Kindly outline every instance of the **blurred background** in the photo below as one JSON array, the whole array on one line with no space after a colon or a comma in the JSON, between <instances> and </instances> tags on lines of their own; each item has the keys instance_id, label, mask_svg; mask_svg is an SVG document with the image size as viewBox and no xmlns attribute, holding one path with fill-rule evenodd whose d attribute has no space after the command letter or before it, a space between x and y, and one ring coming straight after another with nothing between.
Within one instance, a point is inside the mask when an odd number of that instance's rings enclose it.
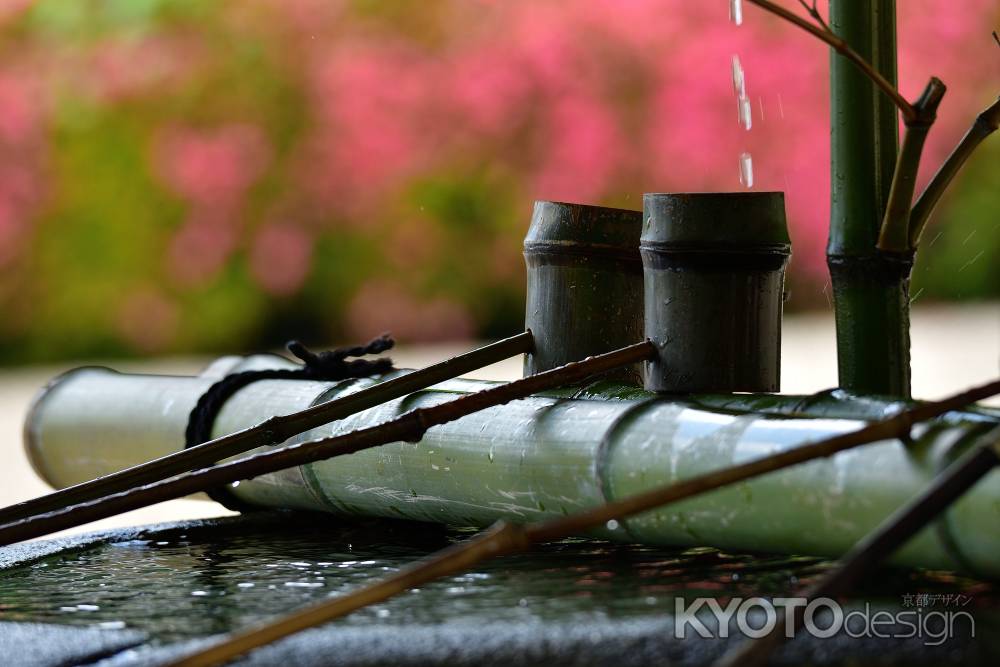
<instances>
[{"instance_id":1,"label":"blurred background","mask_svg":"<svg viewBox=\"0 0 1000 667\"><path fill-rule=\"evenodd\" d=\"M784 366L786 391L812 391L836 383L825 254L829 206L828 50L813 38L748 4L740 27L729 21L729 2L679 0L239 0L0 0L0 365L24 367L0 372L0 421L3 452L17 448L17 431L30 394L51 374L88 359L171 358L137 368L191 372L209 355L273 348L291 337L318 344L366 339L389 329L404 346L403 360L421 364L463 345L455 342L511 335L523 324L524 274L520 248L535 198L640 208L643 191L741 190L739 154L752 154L755 189L785 191L793 243ZM915 394L930 397L998 372L1000 309L1000 136L982 145L938 209L918 260L913 281ZM1000 89L1000 51L989 33L1000 26L997 0L907 0L898 3L900 90L913 99L933 74L950 86L925 151L921 185ZM733 55L741 61L754 114L749 132L739 125L731 71Z\"/></svg>"},{"instance_id":2,"label":"blurred background","mask_svg":"<svg viewBox=\"0 0 1000 667\"><path fill-rule=\"evenodd\" d=\"M2 0L0 20L0 364L95 357L236 351L272 346L294 336L320 341L367 338L389 328L404 343L498 336L519 330L523 317L522 241L536 197L640 208L642 191L740 190L739 153L753 155L755 189L785 190L794 245L790 311L828 307L824 248L828 217L828 52L818 41L748 4L740 27L728 21L728 3L681 0L423 0L242 0L236 3L189 0ZM926 151L924 179L1000 89L1000 51L989 33L1000 24L996 0L909 0L899 3L900 89L914 98L932 73L950 86ZM984 144L937 213L913 280L916 303L1000 296L1000 140ZM750 132L739 126L731 76L732 55L742 61L754 114Z\"/></svg>"}]
</instances>

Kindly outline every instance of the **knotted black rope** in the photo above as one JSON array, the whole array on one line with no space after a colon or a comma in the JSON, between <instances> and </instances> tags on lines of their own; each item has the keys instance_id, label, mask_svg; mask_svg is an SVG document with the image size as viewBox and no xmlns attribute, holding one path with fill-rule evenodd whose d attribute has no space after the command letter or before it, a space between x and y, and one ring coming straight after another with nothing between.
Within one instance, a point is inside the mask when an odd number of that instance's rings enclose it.
<instances>
[{"instance_id":1,"label":"knotted black rope","mask_svg":"<svg viewBox=\"0 0 1000 667\"><path fill-rule=\"evenodd\" d=\"M270 379L299 379L329 381L366 377L387 372L393 369L392 359L384 358L369 360L359 358L368 355L379 354L394 347L394 339L384 334L361 346L347 347L314 353L297 341L287 343L287 349L304 364L298 369L266 369L245 371L228 375L211 386L199 399L190 414L185 433L185 449L210 440L215 419L225 402L242 388L256 381ZM206 494L229 509L242 510L249 508L224 491L207 489Z\"/></svg>"}]
</instances>

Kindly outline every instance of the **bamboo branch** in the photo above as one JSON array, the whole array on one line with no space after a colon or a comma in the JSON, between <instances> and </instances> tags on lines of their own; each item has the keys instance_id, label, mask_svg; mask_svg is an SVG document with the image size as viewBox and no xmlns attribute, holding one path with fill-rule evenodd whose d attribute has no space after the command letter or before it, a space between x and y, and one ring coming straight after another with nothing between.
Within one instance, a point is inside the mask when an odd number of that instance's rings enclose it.
<instances>
[{"instance_id":1,"label":"bamboo branch","mask_svg":"<svg viewBox=\"0 0 1000 667\"><path fill-rule=\"evenodd\" d=\"M984 476L1000 464L1000 430L994 428L986 436L987 441L975 447L937 476L930 487L918 497L901 508L857 544L841 561L840 565L803 593L802 597L811 600L843 596L882 562L957 500ZM799 606L791 618L781 617L767 635L739 645L715 663L715 667L746 667L764 665L773 651L786 639L792 637L801 624L804 610ZM791 620L790 627L785 623Z\"/></svg>"},{"instance_id":2,"label":"bamboo branch","mask_svg":"<svg viewBox=\"0 0 1000 667\"><path fill-rule=\"evenodd\" d=\"M57 531L197 492L284 469L331 458L394 442L418 442L428 428L458 419L469 414L561 386L572 385L623 366L652 358L657 353L654 343L646 341L592 357L430 407L415 409L387 422L341 435L286 446L107 496L94 501L72 506L0 526L0 546L38 537Z\"/></svg>"},{"instance_id":3,"label":"bamboo branch","mask_svg":"<svg viewBox=\"0 0 1000 667\"><path fill-rule=\"evenodd\" d=\"M885 251L903 253L915 249L926 222L941 196L973 151L987 136L1000 127L1000 98L978 116L972 127L938 171L910 211L920 156L927 133L932 123L945 88L940 80L933 78L918 101L912 105L899 93L897 89L835 33L823 19L814 2L811 6L803 0L797 0L817 23L813 24L792 12L768 0L747 0L752 3L790 22L820 39L854 64L880 89L890 98L900 111L908 130L898 157L888 204L880 231L878 249ZM992 37L1000 44L995 30Z\"/></svg>"},{"instance_id":4,"label":"bamboo branch","mask_svg":"<svg viewBox=\"0 0 1000 667\"><path fill-rule=\"evenodd\" d=\"M902 145L898 154L887 204L877 244L878 249L885 252L904 253L912 250L909 231L911 206L922 152L926 137L936 118L937 109L946 90L945 84L933 76L921 96L914 104L916 118L905 121L906 131Z\"/></svg>"},{"instance_id":5,"label":"bamboo branch","mask_svg":"<svg viewBox=\"0 0 1000 667\"><path fill-rule=\"evenodd\" d=\"M954 178L979 144L1000 127L1000 96L996 101L978 115L970 128L939 169L918 199L910 215L909 226L909 243L911 248L916 248L923 230L930 216L944 192L950 185Z\"/></svg>"},{"instance_id":6,"label":"bamboo branch","mask_svg":"<svg viewBox=\"0 0 1000 667\"><path fill-rule=\"evenodd\" d=\"M804 0L798 0L799 3L816 22L827 32L832 32L829 26L818 11L817 5L817 1L813 0L811 5L807 4Z\"/></svg>"},{"instance_id":7,"label":"bamboo branch","mask_svg":"<svg viewBox=\"0 0 1000 667\"><path fill-rule=\"evenodd\" d=\"M218 643L170 663L168 667L207 667L218 664L297 632L326 623L365 606L385 600L413 587L447 576L462 572L479 563L495 557L528 551L533 544L580 534L601 526L612 520L619 520L744 480L883 439L907 438L913 425L993 395L1000 392L1000 379L937 402L927 403L850 432L669 485L664 486L586 511L551 521L517 526L500 522L489 530L464 543L447 548L388 577L347 594L320 602L261 626L239 632Z\"/></svg>"},{"instance_id":8,"label":"bamboo branch","mask_svg":"<svg viewBox=\"0 0 1000 667\"><path fill-rule=\"evenodd\" d=\"M850 61L862 71L872 82L888 96L898 108L906 122L911 122L916 119L917 113L915 108L900 94L898 90L842 39L835 33L820 19L820 25L813 24L794 13L768 0L747 0L750 2L790 22L820 39L826 43L838 53Z\"/></svg>"},{"instance_id":9,"label":"bamboo branch","mask_svg":"<svg viewBox=\"0 0 1000 667\"><path fill-rule=\"evenodd\" d=\"M344 397L316 405L298 412L272 417L256 425L162 457L27 501L0 509L0 525L78 504L209 466L219 461L260 447L279 444L298 434L434 385L515 355L531 351L533 344L532 332L527 331L427 367L387 380Z\"/></svg>"}]
</instances>

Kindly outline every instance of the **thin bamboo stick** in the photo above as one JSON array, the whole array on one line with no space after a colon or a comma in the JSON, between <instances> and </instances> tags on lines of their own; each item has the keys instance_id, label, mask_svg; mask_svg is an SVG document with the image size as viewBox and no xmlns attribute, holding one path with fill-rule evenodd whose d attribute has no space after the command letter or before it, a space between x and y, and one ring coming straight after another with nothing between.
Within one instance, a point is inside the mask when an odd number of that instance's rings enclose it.
<instances>
[{"instance_id":1,"label":"thin bamboo stick","mask_svg":"<svg viewBox=\"0 0 1000 667\"><path fill-rule=\"evenodd\" d=\"M959 498L979 480L1000 464L1000 430L994 428L985 436L988 441L975 447L941 473L927 490L894 514L854 547L841 561L839 566L802 594L807 599L834 598L845 595L865 576ZM796 607L790 629L786 624L787 616L780 617L771 632L764 636L742 644L724 655L715 663L715 667L744 667L764 665L773 651L786 639L789 632L793 635L803 620L804 608Z\"/></svg>"},{"instance_id":2,"label":"thin bamboo stick","mask_svg":"<svg viewBox=\"0 0 1000 667\"><path fill-rule=\"evenodd\" d=\"M206 667L219 664L287 636L333 620L365 606L379 602L412 588L442 577L459 573L476 564L495 557L526 551L534 544L579 534L604 525L610 520L619 520L746 479L883 439L908 437L912 425L1000 392L1000 379L937 402L924 404L852 432L662 487L580 513L551 521L521 526L500 522L489 530L464 543L447 548L388 577L347 594L312 605L270 623L240 632L219 643L169 663L169 667Z\"/></svg>"},{"instance_id":3,"label":"thin bamboo stick","mask_svg":"<svg viewBox=\"0 0 1000 667\"><path fill-rule=\"evenodd\" d=\"M152 483L186 472L206 467L224 459L264 446L279 444L298 434L420 390L513 356L532 351L533 339L530 330L421 369L382 382L349 395L290 414L272 417L256 425L156 459L30 500L0 509L0 525L6 524L69 506L87 502L135 487Z\"/></svg>"},{"instance_id":4,"label":"thin bamboo stick","mask_svg":"<svg viewBox=\"0 0 1000 667\"><path fill-rule=\"evenodd\" d=\"M648 340L621 349L589 358L431 407L415 409L387 422L334 437L290 445L117 493L86 503L75 505L0 526L0 546L38 537L57 531L197 492L284 469L359 451L392 442L419 440L428 428L455 420L466 415L560 386L571 385L626 365L650 359L656 352L656 347Z\"/></svg>"}]
</instances>

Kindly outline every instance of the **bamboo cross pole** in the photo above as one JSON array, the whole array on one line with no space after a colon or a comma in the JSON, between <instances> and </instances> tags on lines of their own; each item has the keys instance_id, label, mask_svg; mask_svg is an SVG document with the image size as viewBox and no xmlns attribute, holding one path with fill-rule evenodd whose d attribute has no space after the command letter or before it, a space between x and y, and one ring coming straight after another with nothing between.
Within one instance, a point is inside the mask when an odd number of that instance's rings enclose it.
<instances>
[{"instance_id":1,"label":"bamboo cross pole","mask_svg":"<svg viewBox=\"0 0 1000 667\"><path fill-rule=\"evenodd\" d=\"M926 491L896 512L852 549L835 569L801 595L807 599L834 598L845 595L863 578L959 498L984 476L1000 464L1000 429L994 428L984 436L985 442L975 447L941 473ZM717 667L748 667L766 664L768 657L786 638L790 638L802 623L804 612L803 607L796 607L790 628L786 625L787 617L780 617L771 632L764 636L736 647L715 663Z\"/></svg>"},{"instance_id":2,"label":"bamboo cross pole","mask_svg":"<svg viewBox=\"0 0 1000 667\"><path fill-rule=\"evenodd\" d=\"M339 618L366 606L385 600L409 589L446 576L460 573L479 563L493 558L527 551L535 544L580 534L607 524L744 480L883 439L908 438L912 425L1000 393L1000 379L936 402L924 404L851 432L664 486L572 515L546 522L517 525L500 522L467 542L454 545L353 592L317 603L266 624L239 632L222 641L170 663L168 667L207 667L219 664L287 636Z\"/></svg>"},{"instance_id":3,"label":"bamboo cross pole","mask_svg":"<svg viewBox=\"0 0 1000 667\"><path fill-rule=\"evenodd\" d=\"M592 357L431 407L415 409L387 422L341 435L286 446L109 495L90 502L74 505L6 524L0 526L0 546L43 536L53 532L234 482L398 441L418 442L428 428L455 420L467 415L556 387L575 384L618 368L652 358L657 352L653 343L645 341L621 349Z\"/></svg>"},{"instance_id":4,"label":"bamboo cross pole","mask_svg":"<svg viewBox=\"0 0 1000 667\"><path fill-rule=\"evenodd\" d=\"M132 467L23 502L0 509L0 525L6 524L93 500L139 486L153 483L179 474L206 467L225 459L260 447L279 444L296 435L456 377L519 354L530 352L533 346L533 337L529 330L438 363L382 382L344 397L316 405L295 413L271 417L256 425Z\"/></svg>"}]
</instances>

